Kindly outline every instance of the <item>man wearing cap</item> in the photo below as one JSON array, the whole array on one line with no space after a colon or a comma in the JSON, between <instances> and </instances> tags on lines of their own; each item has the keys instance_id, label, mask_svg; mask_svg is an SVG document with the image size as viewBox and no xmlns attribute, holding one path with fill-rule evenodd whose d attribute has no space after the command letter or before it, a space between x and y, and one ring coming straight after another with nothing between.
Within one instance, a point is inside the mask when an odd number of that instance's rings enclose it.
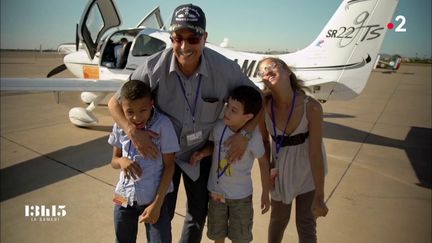
<instances>
[{"instance_id":1,"label":"man wearing cap","mask_svg":"<svg viewBox=\"0 0 432 243\"><path fill-rule=\"evenodd\" d=\"M176 168L173 178L175 191L166 196L172 218L174 213L179 183L182 175L187 197L187 212L180 242L200 242L207 212L208 198L207 184L211 161L211 157L204 158L201 162L194 166L189 164L190 158L193 153L204 146L212 129L220 114L231 90L240 85L247 85L256 87L242 72L238 64L230 60L218 53L204 46L207 38L205 14L200 7L190 4L185 4L177 7L174 11L170 27L172 47L157 53L150 57L131 75L130 79L137 79L150 84L155 95L156 107L170 118L174 125L180 144L180 150L176 155ZM137 149L145 156L160 156L156 147L150 139L158 136L149 131L139 130L126 121L116 98L112 97L109 103L110 112L114 119L128 134ZM228 161L236 161L242 157L248 143L250 133L256 126L258 120L252 120L241 131L231 137L226 145L228 150Z\"/></svg>"}]
</instances>

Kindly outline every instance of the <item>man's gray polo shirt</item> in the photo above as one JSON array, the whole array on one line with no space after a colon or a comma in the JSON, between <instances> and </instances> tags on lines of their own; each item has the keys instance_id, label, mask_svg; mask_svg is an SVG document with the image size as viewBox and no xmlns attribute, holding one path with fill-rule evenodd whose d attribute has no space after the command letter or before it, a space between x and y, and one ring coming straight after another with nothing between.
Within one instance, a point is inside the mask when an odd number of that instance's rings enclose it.
<instances>
[{"instance_id":1,"label":"man's gray polo shirt","mask_svg":"<svg viewBox=\"0 0 432 243\"><path fill-rule=\"evenodd\" d=\"M131 79L140 80L149 83L156 96L156 107L171 119L179 139L180 151L176 153L176 162L190 178L194 181L199 178L200 169L199 162L197 166L192 166L188 163L193 152L203 147L207 141L208 137L220 114L231 90L240 85L247 85L257 87L242 73L238 64L230 60L218 53L208 48L204 48L200 65L196 73L189 78L184 76L178 68L171 48L165 50L150 57L131 75ZM203 139L197 144L188 147L186 140L186 135L193 133L194 129L197 131L202 131ZM193 123L193 119L191 108L195 110L195 123ZM198 83L201 78L200 90L197 92ZM197 93L198 96L195 108L195 99ZM184 86L184 93L181 86Z\"/></svg>"}]
</instances>

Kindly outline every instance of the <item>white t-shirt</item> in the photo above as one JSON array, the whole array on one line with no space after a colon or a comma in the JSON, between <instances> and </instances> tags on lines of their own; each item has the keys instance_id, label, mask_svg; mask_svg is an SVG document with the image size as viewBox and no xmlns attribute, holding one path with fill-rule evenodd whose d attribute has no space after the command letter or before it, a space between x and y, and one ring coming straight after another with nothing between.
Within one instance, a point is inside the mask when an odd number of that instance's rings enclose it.
<instances>
[{"instance_id":1,"label":"white t-shirt","mask_svg":"<svg viewBox=\"0 0 432 243\"><path fill-rule=\"evenodd\" d=\"M252 185L251 172L254 160L263 156L265 151L261 135L257 127L254 131L251 139L249 142L248 146L242 159L228 166L227 165L225 158L228 149L223 146L223 144L234 132L228 127L226 127L222 120L219 119L208 139L214 142L214 146L212 162L208 184L208 191L222 194L226 199L242 199L252 194ZM221 142L222 133L224 135ZM226 165L227 166L224 172L223 171Z\"/></svg>"},{"instance_id":2,"label":"white t-shirt","mask_svg":"<svg viewBox=\"0 0 432 243\"><path fill-rule=\"evenodd\" d=\"M119 44L114 47L114 53L116 61L116 67L119 67L120 63L121 56L122 54L122 50L124 45L123 44Z\"/></svg>"}]
</instances>

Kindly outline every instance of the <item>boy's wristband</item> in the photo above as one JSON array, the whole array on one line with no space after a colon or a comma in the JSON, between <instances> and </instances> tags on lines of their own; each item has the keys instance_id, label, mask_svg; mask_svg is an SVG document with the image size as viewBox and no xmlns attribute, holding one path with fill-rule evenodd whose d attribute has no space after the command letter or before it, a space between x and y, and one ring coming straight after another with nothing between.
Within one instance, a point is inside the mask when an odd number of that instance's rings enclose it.
<instances>
[{"instance_id":1,"label":"boy's wristband","mask_svg":"<svg viewBox=\"0 0 432 243\"><path fill-rule=\"evenodd\" d=\"M252 132L249 132L243 129L240 131L240 135L245 136L243 137L247 138L248 142L252 137Z\"/></svg>"}]
</instances>

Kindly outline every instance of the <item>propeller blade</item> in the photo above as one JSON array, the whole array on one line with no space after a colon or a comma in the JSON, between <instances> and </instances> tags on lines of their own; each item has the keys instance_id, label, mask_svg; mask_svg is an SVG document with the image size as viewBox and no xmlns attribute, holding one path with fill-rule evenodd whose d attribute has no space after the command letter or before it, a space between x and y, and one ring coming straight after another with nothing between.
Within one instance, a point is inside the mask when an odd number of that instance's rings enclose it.
<instances>
[{"instance_id":1,"label":"propeller blade","mask_svg":"<svg viewBox=\"0 0 432 243\"><path fill-rule=\"evenodd\" d=\"M48 78L61 72L67 69L66 65L64 64L58 66L52 70L47 74L47 78Z\"/></svg>"},{"instance_id":2,"label":"propeller blade","mask_svg":"<svg viewBox=\"0 0 432 243\"><path fill-rule=\"evenodd\" d=\"M75 38L76 36L75 44L76 50L78 53L79 47L79 41L78 30L79 26L80 25L76 24L76 35Z\"/></svg>"}]
</instances>

